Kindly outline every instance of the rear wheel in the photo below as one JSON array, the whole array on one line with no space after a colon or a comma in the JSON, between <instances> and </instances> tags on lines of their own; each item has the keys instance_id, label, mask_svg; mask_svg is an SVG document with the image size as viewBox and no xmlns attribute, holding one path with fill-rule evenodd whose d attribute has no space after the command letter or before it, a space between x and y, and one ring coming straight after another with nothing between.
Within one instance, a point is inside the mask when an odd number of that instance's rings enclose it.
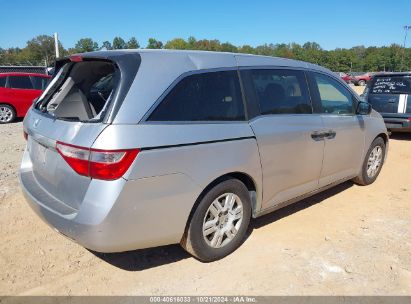
<instances>
[{"instance_id":1,"label":"rear wheel","mask_svg":"<svg viewBox=\"0 0 411 304\"><path fill-rule=\"evenodd\" d=\"M353 181L361 185L368 185L374 182L378 176L381 170L384 161L385 153L386 146L384 141L381 137L377 137L372 143L366 155L362 168L360 175L355 178Z\"/></svg>"},{"instance_id":2,"label":"rear wheel","mask_svg":"<svg viewBox=\"0 0 411 304\"><path fill-rule=\"evenodd\" d=\"M248 190L242 182L236 179L230 179L222 182L211 188L201 199L192 217L185 235L180 244L190 253L202 261L209 262L220 259L231 253L241 245L248 227L251 215L251 209L250 196Z\"/></svg>"},{"instance_id":3,"label":"rear wheel","mask_svg":"<svg viewBox=\"0 0 411 304\"><path fill-rule=\"evenodd\" d=\"M365 86L366 85L366 81L365 80L361 80L357 83L361 86Z\"/></svg>"},{"instance_id":4,"label":"rear wheel","mask_svg":"<svg viewBox=\"0 0 411 304\"><path fill-rule=\"evenodd\" d=\"M16 117L16 113L13 107L9 105L5 104L0 104L0 124L3 124L13 122Z\"/></svg>"}]
</instances>

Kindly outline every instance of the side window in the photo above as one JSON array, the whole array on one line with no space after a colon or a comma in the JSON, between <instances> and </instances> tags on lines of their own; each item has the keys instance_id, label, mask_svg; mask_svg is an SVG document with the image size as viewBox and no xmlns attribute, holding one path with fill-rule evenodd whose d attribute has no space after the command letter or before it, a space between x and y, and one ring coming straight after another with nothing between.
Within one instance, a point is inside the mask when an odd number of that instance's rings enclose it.
<instances>
[{"instance_id":1,"label":"side window","mask_svg":"<svg viewBox=\"0 0 411 304\"><path fill-rule=\"evenodd\" d=\"M214 72L199 74L188 76L181 80L161 102L147 120L151 121L230 121L245 120L245 115L242 97L237 72L235 71L226 71L222 72Z\"/></svg>"},{"instance_id":2,"label":"side window","mask_svg":"<svg viewBox=\"0 0 411 304\"><path fill-rule=\"evenodd\" d=\"M9 76L9 84L10 88L23 89L33 89L33 86L29 76Z\"/></svg>"},{"instance_id":3,"label":"side window","mask_svg":"<svg viewBox=\"0 0 411 304\"><path fill-rule=\"evenodd\" d=\"M47 82L47 78L36 76L34 76L32 77L34 89L39 90L44 90L46 86Z\"/></svg>"},{"instance_id":4,"label":"side window","mask_svg":"<svg viewBox=\"0 0 411 304\"><path fill-rule=\"evenodd\" d=\"M312 109L309 97L304 73L302 71L292 70L285 70L281 69L275 70L251 70L251 78L260 107L261 114L299 114L312 113Z\"/></svg>"},{"instance_id":5,"label":"side window","mask_svg":"<svg viewBox=\"0 0 411 304\"><path fill-rule=\"evenodd\" d=\"M320 105L317 106L316 112L322 113L335 114L353 114L354 112L353 97L350 92L339 83L335 80L327 76L322 74L314 73L314 77L315 83L318 89L320 101Z\"/></svg>"},{"instance_id":6,"label":"side window","mask_svg":"<svg viewBox=\"0 0 411 304\"><path fill-rule=\"evenodd\" d=\"M0 77L0 88L3 87L4 88L6 84L6 81L7 77Z\"/></svg>"}]
</instances>

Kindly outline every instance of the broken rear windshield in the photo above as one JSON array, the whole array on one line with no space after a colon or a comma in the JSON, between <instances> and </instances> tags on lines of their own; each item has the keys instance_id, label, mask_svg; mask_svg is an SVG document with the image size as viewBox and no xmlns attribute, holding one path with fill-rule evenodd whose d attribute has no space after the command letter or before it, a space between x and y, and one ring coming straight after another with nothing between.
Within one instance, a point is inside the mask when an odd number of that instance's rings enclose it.
<instances>
[{"instance_id":1,"label":"broken rear windshield","mask_svg":"<svg viewBox=\"0 0 411 304\"><path fill-rule=\"evenodd\" d=\"M120 78L119 72L114 63L108 61L98 60L93 61L71 62L64 65L55 77L36 105L38 109L51 115L56 118L66 120L84 121L99 120L108 103L112 98Z\"/></svg>"}]
</instances>

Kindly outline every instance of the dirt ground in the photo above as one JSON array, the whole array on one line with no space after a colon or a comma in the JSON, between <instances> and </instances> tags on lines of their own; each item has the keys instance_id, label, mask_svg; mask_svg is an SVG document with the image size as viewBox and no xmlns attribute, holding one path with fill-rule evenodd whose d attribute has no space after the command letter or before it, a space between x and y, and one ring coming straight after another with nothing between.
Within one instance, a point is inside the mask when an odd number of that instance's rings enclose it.
<instances>
[{"instance_id":1,"label":"dirt ground","mask_svg":"<svg viewBox=\"0 0 411 304\"><path fill-rule=\"evenodd\" d=\"M156 294L179 295L395 295L411 295L411 135L394 135L390 142L389 157L377 181L371 186L361 187L349 182L291 206L253 221L253 230L245 242L236 252L222 260L207 264L201 263L187 254L177 245L117 254L95 254L66 239L44 224L32 211L24 200L18 185L17 171L25 143L22 132L22 123L0 125L0 152L2 157L0 163L0 295L149 295Z\"/></svg>"}]
</instances>

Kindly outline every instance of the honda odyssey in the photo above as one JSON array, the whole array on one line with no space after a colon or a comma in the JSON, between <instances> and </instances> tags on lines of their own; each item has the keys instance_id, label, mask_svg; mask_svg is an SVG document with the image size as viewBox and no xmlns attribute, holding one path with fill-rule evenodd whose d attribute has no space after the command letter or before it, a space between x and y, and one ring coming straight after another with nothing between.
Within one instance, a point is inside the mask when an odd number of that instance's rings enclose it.
<instances>
[{"instance_id":1,"label":"honda odyssey","mask_svg":"<svg viewBox=\"0 0 411 304\"><path fill-rule=\"evenodd\" d=\"M24 131L27 142L19 175L23 191L32 209L47 223L62 234L87 248L101 252L118 252L176 243L180 243L187 251L202 261L215 261L234 251L244 239L250 220L351 179L364 186L375 182L385 160L388 144L387 130L380 115L364 102L337 76L329 70L309 63L279 58L239 54L193 51L149 50L123 50L94 52L68 57L57 62L54 78L24 119Z\"/></svg>"}]
</instances>

